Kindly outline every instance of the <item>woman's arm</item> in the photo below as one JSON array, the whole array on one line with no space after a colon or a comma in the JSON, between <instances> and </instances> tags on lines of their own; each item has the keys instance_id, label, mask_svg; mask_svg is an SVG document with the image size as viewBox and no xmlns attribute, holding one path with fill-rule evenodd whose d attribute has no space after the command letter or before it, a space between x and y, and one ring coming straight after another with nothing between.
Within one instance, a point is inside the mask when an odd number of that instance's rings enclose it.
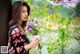
<instances>
[{"instance_id":1,"label":"woman's arm","mask_svg":"<svg viewBox=\"0 0 80 54\"><path fill-rule=\"evenodd\" d=\"M39 44L40 40L36 38L34 38L31 42L30 44L24 46L25 49L28 50L31 48L33 48L37 46Z\"/></svg>"},{"instance_id":2,"label":"woman's arm","mask_svg":"<svg viewBox=\"0 0 80 54\"><path fill-rule=\"evenodd\" d=\"M15 29L11 30L9 34L11 34L9 37L9 43L8 41L9 45L12 45L10 46L9 47L9 51L11 54L13 50L14 51L15 49L16 52L14 53L18 52L16 53L24 53L22 52L26 51L24 47L25 45L24 41L25 41L20 33L21 33L19 29L17 28L13 28ZM28 45L28 44L27 43L27 45ZM28 50L27 49L27 51L28 51Z\"/></svg>"},{"instance_id":3,"label":"woman's arm","mask_svg":"<svg viewBox=\"0 0 80 54\"><path fill-rule=\"evenodd\" d=\"M23 53L25 51L29 51L30 48L32 48L36 47L39 43L40 40L39 40L36 38L31 41L31 43L24 45L23 41L24 42L25 41L20 33L20 31L17 27L16 29L12 30L11 35L11 37L13 41L10 40L10 42L13 42L13 46L17 52L18 53ZM19 45L22 44L23 44L23 46ZM10 48L9 50L11 50Z\"/></svg>"}]
</instances>

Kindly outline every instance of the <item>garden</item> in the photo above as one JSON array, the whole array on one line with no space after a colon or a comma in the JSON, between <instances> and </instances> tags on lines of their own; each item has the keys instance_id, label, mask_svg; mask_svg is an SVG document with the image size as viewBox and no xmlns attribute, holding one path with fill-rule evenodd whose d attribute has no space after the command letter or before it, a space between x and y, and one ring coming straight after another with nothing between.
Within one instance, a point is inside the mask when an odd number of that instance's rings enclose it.
<instances>
[{"instance_id":1,"label":"garden","mask_svg":"<svg viewBox=\"0 0 80 54\"><path fill-rule=\"evenodd\" d=\"M25 28L26 31L25 32L27 36L31 39L33 36L38 35L42 38L41 39L39 46L38 44L38 49L37 47L30 50L30 54L80 54L80 3L77 3L75 7L68 6L67 4L59 4L57 3L61 1L59 0L58 0L56 4L55 5L53 0L23 0L26 2L30 5L31 9L31 11L30 15L28 19L28 22Z\"/></svg>"}]
</instances>

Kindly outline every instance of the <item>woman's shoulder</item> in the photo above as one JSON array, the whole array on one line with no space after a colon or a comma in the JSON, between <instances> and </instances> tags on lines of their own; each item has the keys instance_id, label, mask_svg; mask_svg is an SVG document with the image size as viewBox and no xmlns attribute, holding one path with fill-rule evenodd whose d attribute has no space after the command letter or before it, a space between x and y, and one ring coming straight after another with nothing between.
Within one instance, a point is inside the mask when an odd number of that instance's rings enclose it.
<instances>
[{"instance_id":1,"label":"woman's shoulder","mask_svg":"<svg viewBox=\"0 0 80 54\"><path fill-rule=\"evenodd\" d=\"M19 33L20 32L20 28L19 30L18 26L14 25L10 27L9 32L9 33L14 34L15 33Z\"/></svg>"},{"instance_id":2,"label":"woman's shoulder","mask_svg":"<svg viewBox=\"0 0 80 54\"><path fill-rule=\"evenodd\" d=\"M19 28L15 25L12 26L8 29L12 30L16 28Z\"/></svg>"}]
</instances>

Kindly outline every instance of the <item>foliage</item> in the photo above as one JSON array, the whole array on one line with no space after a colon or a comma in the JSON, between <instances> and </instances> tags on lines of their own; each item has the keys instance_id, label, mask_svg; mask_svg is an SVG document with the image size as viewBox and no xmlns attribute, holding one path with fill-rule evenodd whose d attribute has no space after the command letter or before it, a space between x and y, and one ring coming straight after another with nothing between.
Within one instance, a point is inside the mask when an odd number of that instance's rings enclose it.
<instances>
[{"instance_id":1,"label":"foliage","mask_svg":"<svg viewBox=\"0 0 80 54\"><path fill-rule=\"evenodd\" d=\"M80 17L80 2L78 3L77 4L75 8L75 16Z\"/></svg>"},{"instance_id":2,"label":"foliage","mask_svg":"<svg viewBox=\"0 0 80 54\"><path fill-rule=\"evenodd\" d=\"M40 43L42 47L40 51L39 50L38 54L72 54L74 50L74 52L76 54L80 53L79 51L77 52L75 52L76 50L74 49L79 49L80 41L80 24L79 26L80 22L80 18L76 19L72 18L71 14L73 9L72 9L65 7L64 6L64 5L55 6L45 0L44 1L42 0L30 0L31 12L30 19L28 20L32 20L33 18L37 18L38 23L36 23L32 22L27 24L32 26L31 29L33 26L32 32L33 30L33 32L29 34L28 32L27 31L27 35L30 37L31 35L30 34L34 34L33 35L37 33L38 31L38 33L41 37L41 41ZM34 25L37 24L37 26Z\"/></svg>"}]
</instances>

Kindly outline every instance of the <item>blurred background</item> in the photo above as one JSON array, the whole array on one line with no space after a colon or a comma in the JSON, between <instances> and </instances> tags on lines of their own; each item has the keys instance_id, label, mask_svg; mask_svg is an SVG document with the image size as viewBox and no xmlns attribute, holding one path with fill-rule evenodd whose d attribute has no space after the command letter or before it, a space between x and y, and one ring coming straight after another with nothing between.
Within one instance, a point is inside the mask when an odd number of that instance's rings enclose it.
<instances>
[{"instance_id":1,"label":"blurred background","mask_svg":"<svg viewBox=\"0 0 80 54\"><path fill-rule=\"evenodd\" d=\"M31 12L29 18L28 23L25 28L26 32L25 32L28 37L30 38L35 35L39 35L41 37L40 48L37 50L34 49L30 50L30 54L80 54L80 0L12 0L12 4L17 1L24 1L29 4L31 8Z\"/></svg>"}]
</instances>

